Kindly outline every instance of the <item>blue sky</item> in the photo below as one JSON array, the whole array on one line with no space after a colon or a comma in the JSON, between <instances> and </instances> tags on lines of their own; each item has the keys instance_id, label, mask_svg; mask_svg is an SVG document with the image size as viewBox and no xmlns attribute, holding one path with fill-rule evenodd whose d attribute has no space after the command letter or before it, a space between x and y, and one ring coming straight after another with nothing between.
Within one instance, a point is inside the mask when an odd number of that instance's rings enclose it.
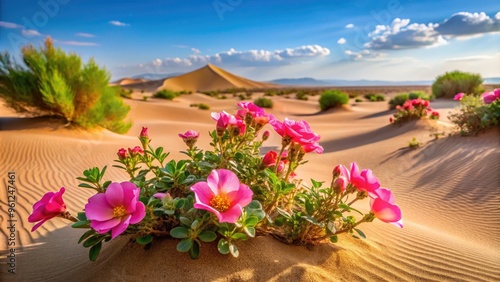
<instances>
[{"instance_id":1,"label":"blue sky","mask_svg":"<svg viewBox=\"0 0 500 282\"><path fill-rule=\"evenodd\" d=\"M141 73L170 73L191 71L210 62L234 73L256 80L307 77L327 79L430 80L447 71L458 69L478 73L486 77L500 77L500 5L497 0L478 0L432 1L428 0L340 1L331 0L319 1L304 0L294 1L211 0L203 1L166 1L146 0L142 1L52 0L0 0L0 50L6 50L17 56L22 45L32 43L39 46L47 35L54 39L56 45L70 52L76 52L86 60L91 57L111 72L114 79Z\"/></svg>"}]
</instances>

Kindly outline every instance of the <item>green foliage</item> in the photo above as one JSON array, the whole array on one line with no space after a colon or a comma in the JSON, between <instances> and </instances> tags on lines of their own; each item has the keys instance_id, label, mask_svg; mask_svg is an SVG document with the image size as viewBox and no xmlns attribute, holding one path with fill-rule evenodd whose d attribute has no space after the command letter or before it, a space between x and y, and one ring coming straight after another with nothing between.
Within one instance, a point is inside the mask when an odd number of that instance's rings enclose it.
<instances>
[{"instance_id":1,"label":"green foliage","mask_svg":"<svg viewBox=\"0 0 500 282\"><path fill-rule=\"evenodd\" d=\"M320 107L322 111L325 111L331 108L337 108L348 103L349 101L349 97L346 93L339 90L327 90L322 93L319 100Z\"/></svg>"},{"instance_id":2,"label":"green foliage","mask_svg":"<svg viewBox=\"0 0 500 282\"><path fill-rule=\"evenodd\" d=\"M381 101L385 101L385 95L383 94L378 94L368 93L370 94L365 94L364 97L370 101L373 102Z\"/></svg>"},{"instance_id":3,"label":"green foliage","mask_svg":"<svg viewBox=\"0 0 500 282\"><path fill-rule=\"evenodd\" d=\"M156 92L153 96L153 97L158 98L170 100L172 100L176 97L179 96L179 93L172 91L164 89L161 90Z\"/></svg>"},{"instance_id":4,"label":"green foliage","mask_svg":"<svg viewBox=\"0 0 500 282\"><path fill-rule=\"evenodd\" d=\"M306 91L302 90L301 90L296 93L296 99L301 100L308 100L308 93Z\"/></svg>"},{"instance_id":5,"label":"green foliage","mask_svg":"<svg viewBox=\"0 0 500 282\"><path fill-rule=\"evenodd\" d=\"M190 104L190 107L197 107L202 110L208 110L210 109L209 105L202 103L193 103L195 104Z\"/></svg>"},{"instance_id":6,"label":"green foliage","mask_svg":"<svg viewBox=\"0 0 500 282\"><path fill-rule=\"evenodd\" d=\"M500 101L496 101L490 104L485 105L481 97L472 95L465 95L460 101L460 109L450 114L449 119L458 127L460 134L465 136L470 135L477 135L485 131L486 129L491 128L500 123Z\"/></svg>"},{"instance_id":7,"label":"green foliage","mask_svg":"<svg viewBox=\"0 0 500 282\"><path fill-rule=\"evenodd\" d=\"M414 149L412 148L416 148L420 146L421 146L421 142L416 139L416 137L413 137L412 140L409 141L408 146L408 147Z\"/></svg>"},{"instance_id":8,"label":"green foliage","mask_svg":"<svg viewBox=\"0 0 500 282\"><path fill-rule=\"evenodd\" d=\"M254 101L254 104L260 107L265 108L272 108L273 106L273 101L267 98L261 97L263 98L259 98Z\"/></svg>"},{"instance_id":9,"label":"green foliage","mask_svg":"<svg viewBox=\"0 0 500 282\"><path fill-rule=\"evenodd\" d=\"M359 98L357 98L356 97L355 102L363 102L363 99Z\"/></svg>"},{"instance_id":10,"label":"green foliage","mask_svg":"<svg viewBox=\"0 0 500 282\"><path fill-rule=\"evenodd\" d=\"M6 52L0 54L0 95L6 100L7 105L18 111L27 112L34 114L50 114L62 117L69 123L73 123L84 128L89 128L100 126L115 132L124 133L130 128L131 124L124 121L129 110L128 106L124 105L119 95L114 88L108 87L110 75L105 69L100 68L92 58L84 65L77 54L67 54L59 48L54 47L51 39L47 38L44 45L37 49L31 45L23 47L21 51L23 60L25 66L21 66L12 59L10 54Z\"/></svg>"},{"instance_id":11,"label":"green foliage","mask_svg":"<svg viewBox=\"0 0 500 282\"><path fill-rule=\"evenodd\" d=\"M462 92L467 93L478 95L484 92L484 89L482 85L483 80L480 74L475 74L466 72L456 71L451 72L447 72L444 74L437 77L432 86L432 92L435 97L439 97L452 98L458 93Z\"/></svg>"}]
</instances>

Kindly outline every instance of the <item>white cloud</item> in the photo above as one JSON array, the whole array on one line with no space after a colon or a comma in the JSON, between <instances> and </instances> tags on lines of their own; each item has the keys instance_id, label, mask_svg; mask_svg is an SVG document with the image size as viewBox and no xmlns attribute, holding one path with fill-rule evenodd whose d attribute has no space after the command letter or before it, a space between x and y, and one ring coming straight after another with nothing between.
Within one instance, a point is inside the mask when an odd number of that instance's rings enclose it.
<instances>
[{"instance_id":1,"label":"white cloud","mask_svg":"<svg viewBox=\"0 0 500 282\"><path fill-rule=\"evenodd\" d=\"M34 36L41 36L43 35L38 32L38 31L30 29L23 29L22 31L22 35L25 36L31 37Z\"/></svg>"},{"instance_id":2,"label":"white cloud","mask_svg":"<svg viewBox=\"0 0 500 282\"><path fill-rule=\"evenodd\" d=\"M442 61L443 63L450 62L462 62L473 61L482 60L493 59L494 57L495 56L481 55L478 55L474 56L469 56L452 58L446 59Z\"/></svg>"},{"instance_id":3,"label":"white cloud","mask_svg":"<svg viewBox=\"0 0 500 282\"><path fill-rule=\"evenodd\" d=\"M110 24L116 26L129 26L129 24L118 21L112 20L114 21L109 21Z\"/></svg>"},{"instance_id":4,"label":"white cloud","mask_svg":"<svg viewBox=\"0 0 500 282\"><path fill-rule=\"evenodd\" d=\"M442 35L459 36L485 33L496 32L500 31L500 12L497 13L494 18L491 18L483 12L479 13L460 12L454 14L449 18L445 20L441 23L434 29Z\"/></svg>"},{"instance_id":5,"label":"white cloud","mask_svg":"<svg viewBox=\"0 0 500 282\"><path fill-rule=\"evenodd\" d=\"M342 38L338 39L337 43L340 44L345 44L346 43L346 39L345 38Z\"/></svg>"},{"instance_id":6,"label":"white cloud","mask_svg":"<svg viewBox=\"0 0 500 282\"><path fill-rule=\"evenodd\" d=\"M156 59L151 63L155 66L161 66L162 64L162 60L158 58Z\"/></svg>"},{"instance_id":7,"label":"white cloud","mask_svg":"<svg viewBox=\"0 0 500 282\"><path fill-rule=\"evenodd\" d=\"M197 54L196 55L201 53L199 49L195 48L191 48L191 52L192 50L193 54Z\"/></svg>"},{"instance_id":8,"label":"white cloud","mask_svg":"<svg viewBox=\"0 0 500 282\"><path fill-rule=\"evenodd\" d=\"M66 45L79 46L96 46L99 44L91 42L73 41L68 41L54 40L55 42Z\"/></svg>"},{"instance_id":9,"label":"white cloud","mask_svg":"<svg viewBox=\"0 0 500 282\"><path fill-rule=\"evenodd\" d=\"M76 33L75 36L82 37L91 38L95 37L95 35L87 33Z\"/></svg>"},{"instance_id":10,"label":"white cloud","mask_svg":"<svg viewBox=\"0 0 500 282\"><path fill-rule=\"evenodd\" d=\"M356 61L362 59L373 58L377 58L382 56L382 54L365 49L357 52L350 50L345 50L344 53L350 60L352 60Z\"/></svg>"},{"instance_id":11,"label":"white cloud","mask_svg":"<svg viewBox=\"0 0 500 282\"><path fill-rule=\"evenodd\" d=\"M354 28L354 24L350 23L351 24L348 24L344 27L348 29Z\"/></svg>"},{"instance_id":12,"label":"white cloud","mask_svg":"<svg viewBox=\"0 0 500 282\"><path fill-rule=\"evenodd\" d=\"M11 29L22 29L25 28L21 25L19 25L14 23L2 21L0 21L0 27Z\"/></svg>"}]
</instances>

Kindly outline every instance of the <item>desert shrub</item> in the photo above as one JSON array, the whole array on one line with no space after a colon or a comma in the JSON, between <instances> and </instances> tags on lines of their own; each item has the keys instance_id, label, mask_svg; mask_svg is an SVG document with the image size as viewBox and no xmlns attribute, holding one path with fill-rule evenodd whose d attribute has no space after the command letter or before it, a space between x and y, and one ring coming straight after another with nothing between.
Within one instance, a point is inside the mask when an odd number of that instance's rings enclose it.
<instances>
[{"instance_id":1,"label":"desert shrub","mask_svg":"<svg viewBox=\"0 0 500 282\"><path fill-rule=\"evenodd\" d=\"M459 130L460 134L465 136L470 135L477 135L494 126L500 123L500 99L486 105L482 98L474 95L464 95L460 101L460 108L450 114L448 118L456 125Z\"/></svg>"},{"instance_id":2,"label":"desert shrub","mask_svg":"<svg viewBox=\"0 0 500 282\"><path fill-rule=\"evenodd\" d=\"M147 101L149 97L145 95L143 97L143 101Z\"/></svg>"},{"instance_id":3,"label":"desert shrub","mask_svg":"<svg viewBox=\"0 0 500 282\"><path fill-rule=\"evenodd\" d=\"M269 99L265 98L259 98L255 100L254 103L256 105L263 108L272 108L273 106L273 101Z\"/></svg>"},{"instance_id":4,"label":"desert shrub","mask_svg":"<svg viewBox=\"0 0 500 282\"><path fill-rule=\"evenodd\" d=\"M401 106L396 106L397 112L390 119L390 123L402 123L410 120L424 118L428 116L429 113L429 119L439 119L439 112L433 111L428 100L423 100L420 98L412 100L408 100Z\"/></svg>"},{"instance_id":5,"label":"desert shrub","mask_svg":"<svg viewBox=\"0 0 500 282\"><path fill-rule=\"evenodd\" d=\"M422 144L421 142L416 139L416 137L413 137L408 143L408 147L412 149L414 149L421 146Z\"/></svg>"},{"instance_id":6,"label":"desert shrub","mask_svg":"<svg viewBox=\"0 0 500 282\"><path fill-rule=\"evenodd\" d=\"M176 92L164 89L161 90L156 92L153 96L153 97L158 98L170 100L172 100L176 97L180 95Z\"/></svg>"},{"instance_id":7,"label":"desert shrub","mask_svg":"<svg viewBox=\"0 0 500 282\"><path fill-rule=\"evenodd\" d=\"M271 97L277 95L277 91L273 89L269 90L267 90L264 92L264 96L269 96Z\"/></svg>"},{"instance_id":8,"label":"desert shrub","mask_svg":"<svg viewBox=\"0 0 500 282\"><path fill-rule=\"evenodd\" d=\"M194 104L190 104L190 107L197 107L202 110L209 110L210 108L209 106L203 103L192 103Z\"/></svg>"},{"instance_id":9,"label":"desert shrub","mask_svg":"<svg viewBox=\"0 0 500 282\"><path fill-rule=\"evenodd\" d=\"M301 100L308 100L308 93L306 91L300 90L300 91L296 93L296 99Z\"/></svg>"},{"instance_id":10,"label":"desert shrub","mask_svg":"<svg viewBox=\"0 0 500 282\"><path fill-rule=\"evenodd\" d=\"M370 94L365 94L364 97L368 100L373 102L380 101L385 101L385 95L381 94L380 94L368 93Z\"/></svg>"},{"instance_id":11,"label":"desert shrub","mask_svg":"<svg viewBox=\"0 0 500 282\"><path fill-rule=\"evenodd\" d=\"M68 123L87 128L100 126L116 132L125 133L132 125L124 120L129 110L120 97L120 89L108 86L110 75L105 69L98 66L92 58L85 65L77 54L66 54L62 49L54 47L51 39L47 37L43 46L38 49L31 45L25 46L21 49L21 53L24 65L18 64L7 51L0 55L0 94L5 100L7 105L18 111L31 113L35 115L50 114L64 118Z\"/></svg>"},{"instance_id":12,"label":"desert shrub","mask_svg":"<svg viewBox=\"0 0 500 282\"><path fill-rule=\"evenodd\" d=\"M321 110L323 111L327 110L331 108L336 108L348 103L349 101L349 96L345 93L339 90L327 90L322 93L319 102Z\"/></svg>"},{"instance_id":13,"label":"desert shrub","mask_svg":"<svg viewBox=\"0 0 500 282\"><path fill-rule=\"evenodd\" d=\"M359 98L357 98L356 97L355 102L363 102L363 99Z\"/></svg>"},{"instance_id":14,"label":"desert shrub","mask_svg":"<svg viewBox=\"0 0 500 282\"><path fill-rule=\"evenodd\" d=\"M394 109L398 106L403 106L404 103L409 100L414 100L419 98L423 100L427 100L427 101L431 100L431 97L424 92L422 91L410 91L412 92L407 92L396 95L396 96L389 100L389 103L390 109Z\"/></svg>"},{"instance_id":15,"label":"desert shrub","mask_svg":"<svg viewBox=\"0 0 500 282\"><path fill-rule=\"evenodd\" d=\"M118 86L116 87L119 89L119 93L121 97L129 99L133 98L132 97L132 92L134 91L130 90L127 90L122 88Z\"/></svg>"},{"instance_id":16,"label":"desert shrub","mask_svg":"<svg viewBox=\"0 0 500 282\"><path fill-rule=\"evenodd\" d=\"M484 91L484 89L482 85L483 81L481 75L466 72L456 71L451 72L447 72L443 75L438 76L434 82L432 86L432 92L435 97L453 98L456 94L461 92L465 93L469 93L478 95Z\"/></svg>"},{"instance_id":17,"label":"desert shrub","mask_svg":"<svg viewBox=\"0 0 500 282\"><path fill-rule=\"evenodd\" d=\"M243 94L239 94L238 97L241 101L245 100L246 98L247 97Z\"/></svg>"}]
</instances>

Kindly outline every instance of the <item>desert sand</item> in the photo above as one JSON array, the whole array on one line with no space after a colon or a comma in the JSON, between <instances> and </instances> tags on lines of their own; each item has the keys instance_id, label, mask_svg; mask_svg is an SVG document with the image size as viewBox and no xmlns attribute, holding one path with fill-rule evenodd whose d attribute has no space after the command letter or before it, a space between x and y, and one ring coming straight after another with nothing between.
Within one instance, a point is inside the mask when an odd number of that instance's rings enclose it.
<instances>
[{"instance_id":1,"label":"desert sand","mask_svg":"<svg viewBox=\"0 0 500 282\"><path fill-rule=\"evenodd\" d=\"M454 136L432 140L426 122L413 122L399 127L388 124L390 112L386 102L351 102L349 108L321 113L315 97L307 101L274 97L275 108L268 110L279 118L304 119L322 136L320 142L326 150L322 155L308 154L305 158L310 162L299 168L296 174L307 183L310 178L330 182L332 168L339 163L346 165L355 160L362 168L371 168L384 186L392 189L402 210L405 226L401 229L377 220L360 226L368 238L363 240L341 235L337 244L329 243L311 248L285 245L270 237L259 237L239 244L240 258L218 254L215 244L203 244L200 259L193 260L175 250L176 240L157 239L148 250L129 242L130 237L123 236L106 244L97 262L88 262L88 250L76 243L83 231L73 229L63 219L53 219L31 234L32 223L26 222L34 204L46 191L57 191L63 185L67 190L64 196L69 211L75 214L83 208L92 191L78 187L77 177L87 168L108 166L105 180L122 181L127 180L125 173L112 167L118 148L139 145L137 137L142 126L149 127L153 146L163 146L171 153L169 158L179 159L185 145L176 134L192 129L201 132L198 146L209 150L208 131L214 130L214 123L210 116L211 111L235 112L237 99L217 100L201 94L179 96L173 101L153 99L142 101L142 96L126 101L131 107L130 117L135 124L126 135L118 135L105 130L85 131L67 128L59 121L48 118L25 118L0 104L0 167L3 191L0 195L1 227L2 239L8 235L6 218L7 196L7 171L15 171L17 178L16 275L8 274L6 263L6 240L0 240L1 260L0 281L291 281L500 281L500 131L493 130L477 137ZM459 104L455 101L437 100L431 103L442 115L439 127L449 131L451 127L446 118L447 113ZM278 146L280 139L267 124L272 134L265 146ZM408 148L408 141L415 136L424 146L413 150ZM208 103L210 112L188 107L191 103ZM361 209L368 210L368 199L356 206Z\"/></svg>"}]
</instances>

